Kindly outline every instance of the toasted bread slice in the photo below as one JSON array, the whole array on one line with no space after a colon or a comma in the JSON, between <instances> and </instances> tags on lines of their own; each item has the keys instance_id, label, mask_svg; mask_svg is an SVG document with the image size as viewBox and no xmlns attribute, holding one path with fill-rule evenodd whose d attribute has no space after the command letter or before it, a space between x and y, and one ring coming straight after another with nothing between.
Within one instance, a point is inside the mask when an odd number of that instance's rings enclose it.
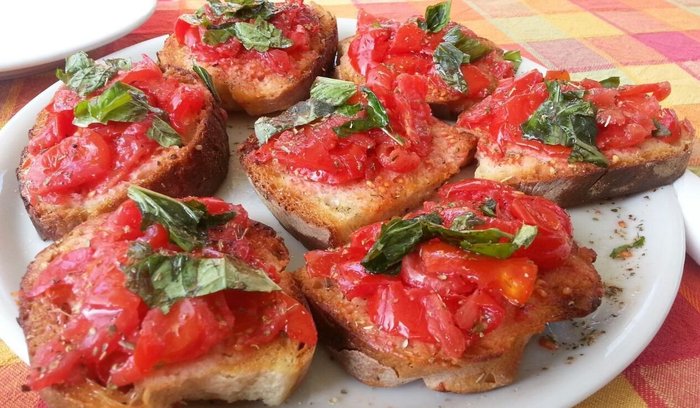
<instances>
[{"instance_id":1,"label":"toasted bread slice","mask_svg":"<svg viewBox=\"0 0 700 408\"><path fill-rule=\"evenodd\" d=\"M491 49L486 57L471 64L478 68L482 76L488 83L481 91L475 94L468 93L461 93L446 87L439 83L442 79L430 78L426 100L430 105L434 115L446 119L455 119L459 114L484 98L495 89L500 78L514 76L515 70L509 67L504 71L508 73L499 72L497 77L493 71L498 71L493 67L499 64L503 67L512 64L503 58L503 50L499 48L490 40L480 37L474 37ZM351 81L357 84L362 84L366 83L366 77L356 70L353 66L348 55L348 50L355 36L340 40L338 47L338 64L335 69L335 76L340 79ZM390 70L397 74L402 72L400 67L390 66Z\"/></svg>"},{"instance_id":2,"label":"toasted bread slice","mask_svg":"<svg viewBox=\"0 0 700 408\"><path fill-rule=\"evenodd\" d=\"M682 175L687 167L695 138L695 132L686 120L687 126L683 126L681 141L671 144L654 139L646 140L636 149L616 149L605 152L610 164L606 169L589 163L568 164L568 160L522 150L510 149L503 158L496 160L478 150L476 155L479 164L475 171L475 177L499 181L512 186L526 193L543 196L564 207L570 207L613 197L637 193L671 183Z\"/></svg>"},{"instance_id":3,"label":"toasted bread slice","mask_svg":"<svg viewBox=\"0 0 700 408\"><path fill-rule=\"evenodd\" d=\"M282 333L273 341L257 349L252 348L241 350L233 346L228 349L220 345L198 360L155 368L150 375L127 390L105 387L89 379L76 384L53 386L38 391L49 407L167 407L186 400L221 400L231 402L242 400L260 400L269 405L277 405L283 402L303 378L311 362L315 346L296 342ZM19 321L25 333L31 361L39 345L55 337L64 311L43 297L28 300L22 296L20 300L20 312ZM289 260L288 252L281 238L270 228L254 221L245 232L245 238L249 240L256 256L268 265L272 265L281 276L280 287L305 305L303 298L289 275L283 272ZM63 238L42 251L30 265L21 283L21 289L25 292L33 287L37 278L50 261L61 253L88 245L93 233L104 221L107 215L101 215L80 225Z\"/></svg>"},{"instance_id":4,"label":"toasted bread slice","mask_svg":"<svg viewBox=\"0 0 700 408\"><path fill-rule=\"evenodd\" d=\"M252 184L261 198L282 225L308 248L325 248L344 244L352 232L362 226L397 215L401 215L418 205L472 159L477 136L468 131L436 121L431 130L433 140L430 154L413 171L403 174L382 170L375 179L344 185L330 185L309 181L288 171L276 162L256 163L253 154L259 147L257 140L253 134L240 148L240 160Z\"/></svg>"},{"instance_id":5,"label":"toasted bread slice","mask_svg":"<svg viewBox=\"0 0 700 408\"><path fill-rule=\"evenodd\" d=\"M130 172L127 177L103 193L89 192L79 198L72 198L56 203L46 202L30 192L30 183L28 177L29 165L35 157L25 147L16 173L20 186L20 193L30 217L41 238L52 240L58 239L83 221L114 209L126 199L127 189L130 184L137 184L152 190L176 197L213 194L226 176L228 169L229 149L226 128L226 114L215 102L210 93L204 90L205 104L190 134L181 135L183 145L165 148L161 148ZM167 70L164 75L187 84L200 84L193 74L178 70ZM46 123L47 113L44 109L38 117L35 125L29 132L30 140L40 134Z\"/></svg>"},{"instance_id":6,"label":"toasted bread slice","mask_svg":"<svg viewBox=\"0 0 700 408\"><path fill-rule=\"evenodd\" d=\"M503 323L472 346L457 360L446 358L431 344L415 340L408 341L403 337L382 331L375 326L368 312L366 301L359 298L347 300L333 280L311 276L304 267L294 275L308 301L315 316L321 340L327 345L334 357L351 375L370 386L391 387L420 379L432 390L460 393L482 392L509 384L515 379L523 350L531 336L543 331L546 323L585 316L597 308L603 295L602 283L592 264L596 255L591 249L576 247L562 266L540 272L533 294L525 307L527 312L516 317L517 309L509 305Z\"/></svg>"},{"instance_id":7,"label":"toasted bread slice","mask_svg":"<svg viewBox=\"0 0 700 408\"><path fill-rule=\"evenodd\" d=\"M162 50L158 52L158 58L161 65L165 67L171 66L190 70L194 62L206 69L212 77L214 85L221 98L223 107L229 111L244 111L250 115L260 115L284 110L299 101L308 98L310 86L316 77L329 73L333 68L338 39L336 18L316 3L308 1L302 7L309 7L316 18L319 29L319 35L310 37L310 49L300 54L298 58L290 59L292 66L291 72L297 72L297 75L281 74L269 74L260 61L228 59L224 61L199 61L187 46L180 44L174 34L168 37Z\"/></svg>"}]
</instances>

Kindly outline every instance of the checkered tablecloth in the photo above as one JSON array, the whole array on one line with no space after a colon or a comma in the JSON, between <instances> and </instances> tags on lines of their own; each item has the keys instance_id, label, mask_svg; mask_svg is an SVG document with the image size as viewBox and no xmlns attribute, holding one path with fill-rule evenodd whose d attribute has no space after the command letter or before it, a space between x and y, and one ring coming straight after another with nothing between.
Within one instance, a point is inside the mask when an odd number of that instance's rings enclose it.
<instances>
[{"instance_id":1,"label":"checkered tablecloth","mask_svg":"<svg viewBox=\"0 0 700 408\"><path fill-rule=\"evenodd\" d=\"M508 49L520 49L523 55L551 69L567 69L576 77L604 78L613 75L620 76L623 83L670 81L674 91L665 103L700 128L700 0L589 0L473 1L453 0L452 18ZM700 266L687 257L681 288L668 318L652 342L632 365L605 387L582 403L580 407L700 407ZM199 7L200 1L159 1L157 11L146 23L128 35L90 53L94 57L99 57L133 44L170 32L178 14ZM44 405L35 393L21 391L28 370L0 341L0 407L35 407ZM0 126L4 125L22 106L55 81L52 70L37 75L0 82ZM399 18L420 14L431 1L405 1L392 3L373 0L316 0L339 17L355 17L359 6L373 13ZM700 167L700 143L698 143L690 165Z\"/></svg>"}]
</instances>

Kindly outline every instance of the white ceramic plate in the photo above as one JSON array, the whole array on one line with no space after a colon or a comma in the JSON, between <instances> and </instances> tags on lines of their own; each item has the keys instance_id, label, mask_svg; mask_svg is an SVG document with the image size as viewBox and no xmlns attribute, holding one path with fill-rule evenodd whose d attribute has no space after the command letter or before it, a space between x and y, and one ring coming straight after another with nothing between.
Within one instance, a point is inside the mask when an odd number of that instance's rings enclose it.
<instances>
[{"instance_id":1,"label":"white ceramic plate","mask_svg":"<svg viewBox=\"0 0 700 408\"><path fill-rule=\"evenodd\" d=\"M596 266L607 285L621 288L621 293L606 299L596 313L574 323L553 324L550 331L564 345L555 353L542 348L534 340L527 348L517 381L508 387L476 395L455 395L430 391L418 382L393 389L381 389L365 386L347 375L329 359L321 346L307 378L287 404L291 406L326 406L330 404L340 407L435 407L500 406L542 407L571 406L602 387L629 365L651 340L665 318L676 295L682 272L684 257L683 221L673 188L663 187L655 191L572 210L576 239L582 244L593 248L600 254ZM56 83L24 107L0 132L0 217L5 225L0 239L0 323L2 340L26 362L27 358L23 335L16 322L17 310L12 293L18 289L20 279L33 256L47 244L39 239L22 206L14 173L21 150L26 143L26 135L40 109L48 103L57 88ZM243 204L252 218L273 226L285 240L291 252L291 271L301 265L304 248L283 229L255 194L236 159L232 157L228 177L218 195L226 200ZM612 260L608 255L615 246L632 241L641 232L648 242L627 261ZM251 132L252 119L233 114L229 124L232 150ZM143 53L153 55L162 45L164 38L159 37L125 49L113 56L138 58ZM341 38L354 33L354 20L340 20L339 28ZM526 60L521 69L542 68ZM578 347L582 340L592 340L590 345ZM256 403L241 406L263 406Z\"/></svg>"},{"instance_id":2,"label":"white ceramic plate","mask_svg":"<svg viewBox=\"0 0 700 408\"><path fill-rule=\"evenodd\" d=\"M3 3L3 21L0 25L0 38L2 42L2 57L0 61L0 79L23 75L48 68L47 64L54 63L80 50L87 51L109 43L128 33L143 23L155 10L156 0L120 0L117 4L103 0L34 0L32 1L9 1Z\"/></svg>"},{"instance_id":3,"label":"white ceramic plate","mask_svg":"<svg viewBox=\"0 0 700 408\"><path fill-rule=\"evenodd\" d=\"M687 253L700 265L700 177L688 170L686 170L685 174L674 183L674 186L684 219L685 226Z\"/></svg>"}]
</instances>

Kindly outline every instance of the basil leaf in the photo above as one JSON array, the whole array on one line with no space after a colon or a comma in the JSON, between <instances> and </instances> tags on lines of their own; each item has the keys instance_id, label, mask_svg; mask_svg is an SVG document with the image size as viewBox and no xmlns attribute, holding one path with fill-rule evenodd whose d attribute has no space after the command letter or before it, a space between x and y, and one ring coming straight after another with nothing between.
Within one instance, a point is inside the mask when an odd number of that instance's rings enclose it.
<instances>
[{"instance_id":1,"label":"basil leaf","mask_svg":"<svg viewBox=\"0 0 700 408\"><path fill-rule=\"evenodd\" d=\"M508 51L504 51L503 58L508 61L512 62L515 71L517 71L522 63L522 59L521 54L519 50L512 50Z\"/></svg>"},{"instance_id":2,"label":"basil leaf","mask_svg":"<svg viewBox=\"0 0 700 408\"><path fill-rule=\"evenodd\" d=\"M607 78L600 81L598 82L605 88L615 88L619 87L620 83L620 78L616 76L612 76L612 77Z\"/></svg>"},{"instance_id":3,"label":"basil leaf","mask_svg":"<svg viewBox=\"0 0 700 408\"><path fill-rule=\"evenodd\" d=\"M436 70L446 84L461 93L465 93L468 89L466 81L460 69L466 58L468 63L468 56L451 43L443 42L436 47L433 56L433 60Z\"/></svg>"},{"instance_id":4,"label":"basil leaf","mask_svg":"<svg viewBox=\"0 0 700 408\"><path fill-rule=\"evenodd\" d=\"M213 80L211 76L206 69L200 66L193 62L193 70L202 80L213 96L217 102L220 102L221 100L217 91L214 85Z\"/></svg>"},{"instance_id":5,"label":"basil leaf","mask_svg":"<svg viewBox=\"0 0 700 408\"><path fill-rule=\"evenodd\" d=\"M361 118L349 121L339 126L333 128L334 132L340 137L347 137L353 134L358 133L366 132L370 130L378 128L374 122L367 118Z\"/></svg>"},{"instance_id":6,"label":"basil leaf","mask_svg":"<svg viewBox=\"0 0 700 408\"><path fill-rule=\"evenodd\" d=\"M463 249L480 254L500 259L505 259L509 257L517 250L522 247L527 247L535 240L537 233L537 226L523 225L517 232L510 243L480 243L482 242L473 243L466 240L462 241L460 245Z\"/></svg>"},{"instance_id":7,"label":"basil leaf","mask_svg":"<svg viewBox=\"0 0 700 408\"><path fill-rule=\"evenodd\" d=\"M282 289L264 272L234 257L227 256L222 258L199 258L185 254L171 254L151 251L147 244L136 242L130 249L131 262L122 268L127 277L126 284L127 288L139 295L150 308L160 308L163 313L167 314L174 303L180 299L198 297L229 289L259 292L270 292Z\"/></svg>"},{"instance_id":8,"label":"basil leaf","mask_svg":"<svg viewBox=\"0 0 700 408\"><path fill-rule=\"evenodd\" d=\"M480 207L481 211L486 215L490 217L495 217L496 215L497 203L493 198L488 198Z\"/></svg>"},{"instance_id":9,"label":"basil leaf","mask_svg":"<svg viewBox=\"0 0 700 408\"><path fill-rule=\"evenodd\" d=\"M79 52L72 55L66 59L65 71L58 69L56 71L56 77L63 82L68 88L77 92L80 96L84 96L102 87L115 75L121 70L127 70L131 68L131 62L126 59L111 59L98 63L88 57L85 52Z\"/></svg>"},{"instance_id":10,"label":"basil leaf","mask_svg":"<svg viewBox=\"0 0 700 408\"><path fill-rule=\"evenodd\" d=\"M236 34L233 26L224 28L216 29L207 29L202 37L202 41L206 44L214 46L225 42L232 38L236 38Z\"/></svg>"},{"instance_id":11,"label":"basil leaf","mask_svg":"<svg viewBox=\"0 0 700 408\"><path fill-rule=\"evenodd\" d=\"M368 88L363 86L362 91L365 95L367 99L367 108L366 110L368 118L378 127L385 127L389 125L389 121L388 114L386 110L379 100L375 93Z\"/></svg>"},{"instance_id":12,"label":"basil leaf","mask_svg":"<svg viewBox=\"0 0 700 408\"><path fill-rule=\"evenodd\" d=\"M458 216L453 219L450 229L457 231L464 231L473 229L473 227L484 224L485 221L472 212L468 212Z\"/></svg>"},{"instance_id":13,"label":"basil leaf","mask_svg":"<svg viewBox=\"0 0 700 408\"><path fill-rule=\"evenodd\" d=\"M361 90L365 95L367 99L367 106L365 107L366 117L352 120L334 128L334 132L340 137L347 137L353 134L368 131L374 129L380 129L399 145L401 146L405 145L405 140L399 135L390 130L388 114L381 102L373 91L366 87L362 87Z\"/></svg>"},{"instance_id":14,"label":"basil leaf","mask_svg":"<svg viewBox=\"0 0 700 408\"><path fill-rule=\"evenodd\" d=\"M625 244L614 248L610 254L610 257L614 259L625 259L631 256L629 250L635 248L639 248L645 245L645 236L640 236L635 241L630 244Z\"/></svg>"},{"instance_id":15,"label":"basil leaf","mask_svg":"<svg viewBox=\"0 0 700 408\"><path fill-rule=\"evenodd\" d=\"M425 14L425 27L426 31L435 33L441 30L449 23L451 6L451 0L426 7Z\"/></svg>"},{"instance_id":16,"label":"basil leaf","mask_svg":"<svg viewBox=\"0 0 700 408\"><path fill-rule=\"evenodd\" d=\"M240 22L234 23L233 30L236 36L247 50L254 49L259 52L263 52L267 51L271 48L287 48L292 46L292 41L284 36L282 32L273 25L259 17L252 23Z\"/></svg>"},{"instance_id":17,"label":"basil leaf","mask_svg":"<svg viewBox=\"0 0 700 408\"><path fill-rule=\"evenodd\" d=\"M264 0L228 0L224 1L208 0L209 6L212 11L216 16L220 16L228 18L232 18L251 19L259 16L264 19L268 19L275 14L275 7L271 2Z\"/></svg>"},{"instance_id":18,"label":"basil leaf","mask_svg":"<svg viewBox=\"0 0 700 408\"><path fill-rule=\"evenodd\" d=\"M514 236L498 229L492 228L482 230L446 228L441 225L442 221L437 213L430 213L411 219L404 219L396 218L383 225L378 239L369 251L361 263L369 273L396 274L400 271L400 264L404 256L413 251L418 244L434 238L440 239L469 251L501 259L508 257L519 248L529 246L537 235L537 226L523 225ZM506 238L511 242L500 242Z\"/></svg>"},{"instance_id":19,"label":"basil leaf","mask_svg":"<svg viewBox=\"0 0 700 408\"><path fill-rule=\"evenodd\" d=\"M117 70L118 71L126 71L131 69L132 65L131 61L129 59L119 58L115 58L113 59L109 59L105 60L105 63L109 66Z\"/></svg>"},{"instance_id":20,"label":"basil leaf","mask_svg":"<svg viewBox=\"0 0 700 408\"><path fill-rule=\"evenodd\" d=\"M337 108L336 107L335 113L350 117L354 116L358 113L363 110L363 108L362 104L358 103L356 104L349 105L347 104L343 105Z\"/></svg>"},{"instance_id":21,"label":"basil leaf","mask_svg":"<svg viewBox=\"0 0 700 408\"><path fill-rule=\"evenodd\" d=\"M320 118L331 114L335 110L332 105L313 99L299 102L281 114L275 117L261 117L256 120L254 126L255 135L261 145L267 142L271 137L280 132L299 126L308 124Z\"/></svg>"},{"instance_id":22,"label":"basil leaf","mask_svg":"<svg viewBox=\"0 0 700 408\"><path fill-rule=\"evenodd\" d=\"M463 63L473 62L484 56L486 54L491 51L491 47L480 40L476 38L471 38L465 35L457 25L448 31L443 38L443 43L448 43L452 44L466 55L463 59Z\"/></svg>"},{"instance_id":23,"label":"basil leaf","mask_svg":"<svg viewBox=\"0 0 700 408\"><path fill-rule=\"evenodd\" d=\"M151 127L147 130L146 134L150 139L154 140L164 147L178 146L182 146L182 140L179 134L165 121L158 116L154 116Z\"/></svg>"},{"instance_id":24,"label":"basil leaf","mask_svg":"<svg viewBox=\"0 0 700 408\"><path fill-rule=\"evenodd\" d=\"M665 125L659 121L653 118L653 122L655 127L653 131L652 132L652 136L661 138L666 137L671 135L671 132L669 128Z\"/></svg>"},{"instance_id":25,"label":"basil leaf","mask_svg":"<svg viewBox=\"0 0 700 408\"><path fill-rule=\"evenodd\" d=\"M311 98L331 105L337 107L342 105L357 92L357 87L353 82L329 78L323 77L317 77L312 85L310 92Z\"/></svg>"},{"instance_id":26,"label":"basil leaf","mask_svg":"<svg viewBox=\"0 0 700 408\"><path fill-rule=\"evenodd\" d=\"M189 251L202 245L207 236L206 230L213 225L220 223L223 217L234 217L235 213L226 213L222 215L213 216L208 213L205 206L197 201L183 202L141 187L132 185L128 190L127 196L136 203L142 215L142 229L154 223L159 223L168 230L170 240L184 250Z\"/></svg>"},{"instance_id":27,"label":"basil leaf","mask_svg":"<svg viewBox=\"0 0 700 408\"><path fill-rule=\"evenodd\" d=\"M145 101L145 95L139 90L120 82L116 82L99 95L90 99L79 102L74 109L75 119L74 117L73 124L80 127L86 127L91 124L96 123L106 124L108 121L127 122L136 122L144 119L149 111L148 105Z\"/></svg>"},{"instance_id":28,"label":"basil leaf","mask_svg":"<svg viewBox=\"0 0 700 408\"><path fill-rule=\"evenodd\" d=\"M559 81L547 81L546 85L550 95L521 127L524 139L533 140L538 140L546 144L572 147L572 152L569 158L569 163L580 162L589 162L601 167L607 167L607 158L596 148L595 141L598 131L595 116L595 107L589 102L583 99L583 91L574 91L562 92Z\"/></svg>"}]
</instances>

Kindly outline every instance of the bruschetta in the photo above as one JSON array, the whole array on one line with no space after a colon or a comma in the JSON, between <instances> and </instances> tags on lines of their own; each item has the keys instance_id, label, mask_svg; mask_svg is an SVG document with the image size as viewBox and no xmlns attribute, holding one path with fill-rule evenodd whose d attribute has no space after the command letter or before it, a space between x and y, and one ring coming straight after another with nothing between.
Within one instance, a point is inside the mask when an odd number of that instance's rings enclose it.
<instances>
[{"instance_id":1,"label":"bruschetta","mask_svg":"<svg viewBox=\"0 0 700 408\"><path fill-rule=\"evenodd\" d=\"M462 111L490 94L501 79L513 77L520 62L520 52L505 52L492 42L477 35L466 27L450 21L451 0L426 7L425 16L414 17L402 22L372 15L361 9L358 16L357 34L339 43L339 63L335 71L338 78L363 84L377 68L385 68L395 74L404 73L422 75L428 81L428 91L426 99L438 116L452 119Z\"/></svg>"},{"instance_id":2,"label":"bruschetta","mask_svg":"<svg viewBox=\"0 0 700 408\"><path fill-rule=\"evenodd\" d=\"M293 0L277 3L266 0L243 1L239 0L208 0L208 2L194 13L180 16L175 26L175 32L166 40L163 50L158 53L159 62L165 67L176 67L188 70L195 66L201 66L209 72L224 107L230 111L244 111L251 115L260 115L284 110L295 103L308 97L311 84L316 76L327 74L332 70L338 41L336 19L327 11L310 1Z\"/></svg>"},{"instance_id":3,"label":"bruschetta","mask_svg":"<svg viewBox=\"0 0 700 408\"><path fill-rule=\"evenodd\" d=\"M475 177L501 181L530 194L541 195L567 207L612 197L640 192L670 183L683 174L688 163L696 133L689 121L680 119L673 110L661 107L659 103L671 93L669 82L639 85L619 85L619 79L570 81L566 72L549 73L546 77L534 70L519 78L504 80L491 96L462 114L457 122L459 126L480 131L481 138L477 151L478 165Z\"/></svg>"},{"instance_id":4,"label":"bruschetta","mask_svg":"<svg viewBox=\"0 0 700 408\"><path fill-rule=\"evenodd\" d=\"M57 239L88 218L113 210L126 199L128 185L134 183L172 196L205 195L214 193L227 174L229 154L228 137L225 130L226 115L194 73L176 70L163 71L148 57L133 64L127 60L92 61L85 53L79 53L67 59L66 71L60 70L58 75L64 82L51 101L38 115L36 123L29 133L29 142L23 152L17 172L21 196L32 221L42 239Z\"/></svg>"},{"instance_id":5,"label":"bruschetta","mask_svg":"<svg viewBox=\"0 0 700 408\"><path fill-rule=\"evenodd\" d=\"M283 226L307 246L318 248L341 245L346 242L353 231L362 226L389 217L401 214L418 205L471 160L477 137L469 132L436 120L424 100L427 90L426 82L421 77L404 74L394 78L390 76L377 76L365 86L359 87L351 82L319 77L311 91L311 99L299 103L278 117L262 117L255 123L255 132L240 149L241 163L257 192Z\"/></svg>"},{"instance_id":6,"label":"bruschetta","mask_svg":"<svg viewBox=\"0 0 700 408\"><path fill-rule=\"evenodd\" d=\"M19 321L26 336L31 364L28 385L51 407L168 407L185 400L261 400L270 406L280 404L301 380L310 364L317 338L314 322L286 269L289 254L282 241L271 228L249 219L244 209L215 198L189 198L178 200L132 185L128 199L114 212L93 217L38 254L21 282Z\"/></svg>"},{"instance_id":7,"label":"bruschetta","mask_svg":"<svg viewBox=\"0 0 700 408\"><path fill-rule=\"evenodd\" d=\"M318 325L320 338L330 350L334 359L354 377L371 386L390 387L421 379L429 389L459 393L482 392L514 382L525 345L532 336L544 330L546 323L585 316L598 308L603 294L601 280L593 265L596 255L592 250L577 246L572 237L572 224L564 210L544 198L526 195L493 181L473 179L443 186L436 201L425 202L423 208L406 216L366 226L353 233L348 245L324 251L311 251L305 255L306 265L294 275L309 303Z\"/></svg>"}]
</instances>

